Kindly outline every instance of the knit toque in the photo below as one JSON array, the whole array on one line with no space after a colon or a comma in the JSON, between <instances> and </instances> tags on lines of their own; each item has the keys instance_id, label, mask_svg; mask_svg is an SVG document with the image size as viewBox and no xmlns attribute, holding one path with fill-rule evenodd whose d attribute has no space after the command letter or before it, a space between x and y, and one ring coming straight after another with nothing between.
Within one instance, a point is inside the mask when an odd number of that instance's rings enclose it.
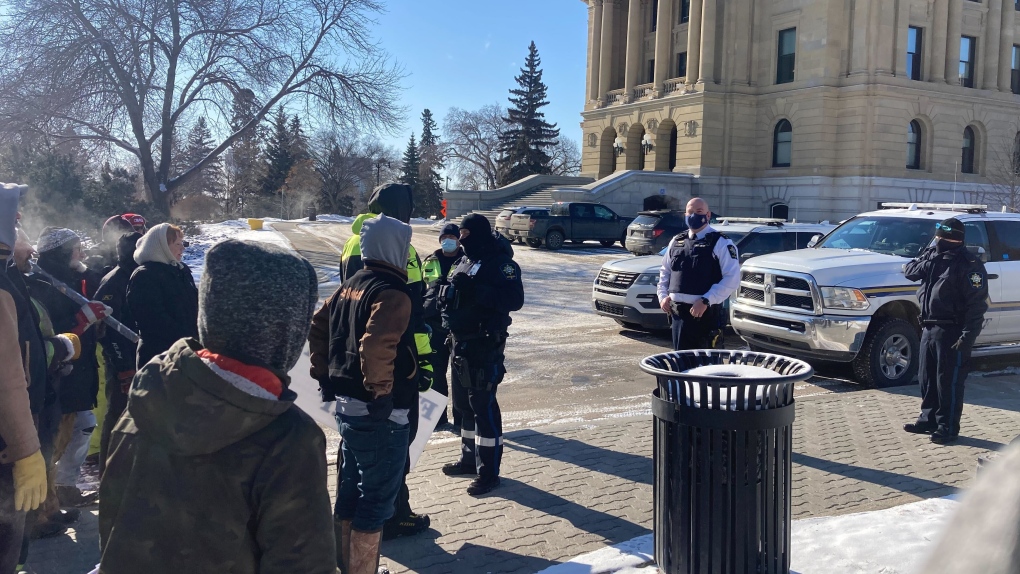
<instances>
[{"instance_id":1,"label":"knit toque","mask_svg":"<svg viewBox=\"0 0 1020 574\"><path fill-rule=\"evenodd\" d=\"M199 306L198 325L200 342L208 350L248 364L267 368L281 374L289 372L298 361L307 338L318 297L318 283L314 269L307 261L283 248L270 244L230 239L214 245L207 253L204 270L199 287Z\"/></svg>"}]
</instances>

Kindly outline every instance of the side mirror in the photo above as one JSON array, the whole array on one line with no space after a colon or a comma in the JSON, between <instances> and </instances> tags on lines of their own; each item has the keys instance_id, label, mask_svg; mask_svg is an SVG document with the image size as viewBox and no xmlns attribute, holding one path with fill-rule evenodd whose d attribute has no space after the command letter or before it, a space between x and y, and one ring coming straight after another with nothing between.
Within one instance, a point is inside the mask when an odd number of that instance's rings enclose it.
<instances>
[{"instance_id":1,"label":"side mirror","mask_svg":"<svg viewBox=\"0 0 1020 574\"><path fill-rule=\"evenodd\" d=\"M807 245L807 248L811 248L815 246L821 240L823 236L820 234L815 234L809 241Z\"/></svg>"}]
</instances>

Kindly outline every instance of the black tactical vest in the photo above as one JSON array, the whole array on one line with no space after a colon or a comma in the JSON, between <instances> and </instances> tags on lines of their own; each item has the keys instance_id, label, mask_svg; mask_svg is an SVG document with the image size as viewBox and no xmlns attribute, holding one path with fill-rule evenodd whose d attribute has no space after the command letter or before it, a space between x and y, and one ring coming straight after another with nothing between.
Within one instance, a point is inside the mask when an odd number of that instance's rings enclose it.
<instances>
[{"instance_id":1,"label":"black tactical vest","mask_svg":"<svg viewBox=\"0 0 1020 574\"><path fill-rule=\"evenodd\" d=\"M722 280L721 265L714 255L714 249L722 234L718 232L711 232L699 239L691 239L685 234L677 235L669 252L670 266L669 293L675 293L695 295L703 295L714 285Z\"/></svg>"}]
</instances>

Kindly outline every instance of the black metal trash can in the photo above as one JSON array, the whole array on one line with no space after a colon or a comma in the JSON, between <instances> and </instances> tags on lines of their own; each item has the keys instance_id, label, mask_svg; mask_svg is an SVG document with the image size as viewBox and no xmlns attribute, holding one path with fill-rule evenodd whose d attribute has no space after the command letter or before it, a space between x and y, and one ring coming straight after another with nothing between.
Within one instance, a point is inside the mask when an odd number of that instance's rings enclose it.
<instances>
[{"instance_id":1,"label":"black metal trash can","mask_svg":"<svg viewBox=\"0 0 1020 574\"><path fill-rule=\"evenodd\" d=\"M794 384L813 375L813 368L803 361L766 353L720 350L699 350L667 353L647 357L639 364L644 371L657 377L658 387L653 393L652 408L654 419L654 553L660 571L669 574L788 574L790 567L792 428L795 414ZM710 365L729 365L730 376L684 375L687 370ZM735 373L746 368L733 365L745 365L769 369L775 376L746 377Z\"/></svg>"},{"instance_id":2,"label":"black metal trash can","mask_svg":"<svg viewBox=\"0 0 1020 574\"><path fill-rule=\"evenodd\" d=\"M313 206L308 206L305 210L305 215L309 221L317 221L317 209Z\"/></svg>"}]
</instances>

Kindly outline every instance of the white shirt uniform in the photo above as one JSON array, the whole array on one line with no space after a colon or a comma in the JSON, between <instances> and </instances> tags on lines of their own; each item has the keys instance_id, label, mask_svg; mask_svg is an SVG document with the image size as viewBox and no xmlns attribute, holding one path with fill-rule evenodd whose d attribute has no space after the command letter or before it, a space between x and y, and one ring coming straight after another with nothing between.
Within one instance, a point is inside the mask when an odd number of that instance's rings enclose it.
<instances>
[{"instance_id":1,"label":"white shirt uniform","mask_svg":"<svg viewBox=\"0 0 1020 574\"><path fill-rule=\"evenodd\" d=\"M720 264L722 278L720 282L712 286L706 294L684 294L668 292L671 269L670 252L676 242L676 237L670 241L663 256L657 292L660 303L667 297L678 303L694 304L703 297L708 298L710 306L723 303L738 287L741 279L739 257L736 247L732 241L725 237L721 237L717 242L713 251L713 255ZM702 239L706 235L715 231L709 224L696 235L689 235L693 238Z\"/></svg>"}]
</instances>

